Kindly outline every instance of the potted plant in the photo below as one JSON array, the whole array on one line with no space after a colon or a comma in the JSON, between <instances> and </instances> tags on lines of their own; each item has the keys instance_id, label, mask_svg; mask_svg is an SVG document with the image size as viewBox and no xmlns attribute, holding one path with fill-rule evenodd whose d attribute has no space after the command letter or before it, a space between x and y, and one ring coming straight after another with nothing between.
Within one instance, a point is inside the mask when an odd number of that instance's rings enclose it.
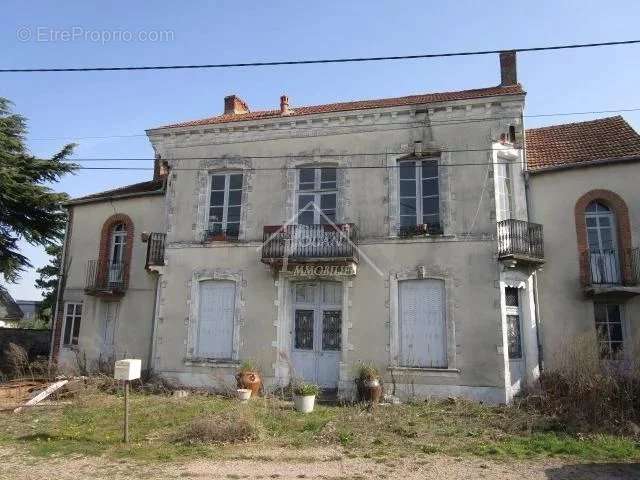
<instances>
[{"instance_id":1,"label":"potted plant","mask_svg":"<svg viewBox=\"0 0 640 480\"><path fill-rule=\"evenodd\" d=\"M238 388L237 391L237 396L241 403L245 403L251 398L252 392L250 389Z\"/></svg>"},{"instance_id":2,"label":"potted plant","mask_svg":"<svg viewBox=\"0 0 640 480\"><path fill-rule=\"evenodd\" d=\"M258 396L262 385L262 381L258 371L254 364L250 360L245 360L241 365L236 375L236 380L238 389L246 389L250 390L253 397Z\"/></svg>"},{"instance_id":3,"label":"potted plant","mask_svg":"<svg viewBox=\"0 0 640 480\"><path fill-rule=\"evenodd\" d=\"M304 413L309 413L313 411L316 397L321 391L318 385L306 383L299 383L293 387L293 396L294 406L297 411Z\"/></svg>"},{"instance_id":4,"label":"potted plant","mask_svg":"<svg viewBox=\"0 0 640 480\"><path fill-rule=\"evenodd\" d=\"M363 364L358 367L358 375L355 381L359 400L374 403L378 403L383 393L383 387L380 374L376 367L371 365Z\"/></svg>"}]
</instances>

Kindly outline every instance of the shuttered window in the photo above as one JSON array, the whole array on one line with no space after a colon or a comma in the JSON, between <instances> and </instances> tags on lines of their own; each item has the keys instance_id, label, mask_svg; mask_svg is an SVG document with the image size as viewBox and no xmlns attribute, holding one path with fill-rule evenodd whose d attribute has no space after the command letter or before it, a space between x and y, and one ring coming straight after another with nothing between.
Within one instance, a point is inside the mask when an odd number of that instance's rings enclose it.
<instances>
[{"instance_id":1,"label":"shuttered window","mask_svg":"<svg viewBox=\"0 0 640 480\"><path fill-rule=\"evenodd\" d=\"M444 310L444 281L435 279L425 279L423 280L407 280L399 282L399 314L400 364L407 367L447 368L446 341L446 330Z\"/></svg>"},{"instance_id":2,"label":"shuttered window","mask_svg":"<svg viewBox=\"0 0 640 480\"><path fill-rule=\"evenodd\" d=\"M229 281L207 280L199 283L199 310L197 336L195 355L200 358L215 359L231 359L233 351L233 336L235 301L235 282Z\"/></svg>"}]
</instances>

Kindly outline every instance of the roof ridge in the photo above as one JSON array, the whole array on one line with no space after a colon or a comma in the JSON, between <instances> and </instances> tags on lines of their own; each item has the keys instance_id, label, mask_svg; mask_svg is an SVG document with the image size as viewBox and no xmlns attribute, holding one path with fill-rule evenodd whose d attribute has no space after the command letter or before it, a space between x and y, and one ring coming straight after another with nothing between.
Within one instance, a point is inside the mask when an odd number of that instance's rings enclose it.
<instances>
[{"instance_id":1,"label":"roof ridge","mask_svg":"<svg viewBox=\"0 0 640 480\"><path fill-rule=\"evenodd\" d=\"M620 115L614 115L616 116L605 117L577 122L573 122L551 125L541 127L527 128L526 132L536 131L541 130L554 129L576 125L582 125L596 123L604 122L610 120L621 120L628 124L624 118Z\"/></svg>"},{"instance_id":2,"label":"roof ridge","mask_svg":"<svg viewBox=\"0 0 640 480\"><path fill-rule=\"evenodd\" d=\"M500 85L470 89L437 92L419 93L404 96L334 102L314 105L291 106L291 112L287 114L286 118L294 116L336 112L341 111L365 109L382 108L423 103L435 103L503 95L519 95L527 93L522 89L522 85L518 83L514 85ZM169 128L185 127L234 122L280 117L281 113L279 109L270 109L245 112L237 114L222 114L195 120L184 121L149 129L154 130Z\"/></svg>"}]
</instances>

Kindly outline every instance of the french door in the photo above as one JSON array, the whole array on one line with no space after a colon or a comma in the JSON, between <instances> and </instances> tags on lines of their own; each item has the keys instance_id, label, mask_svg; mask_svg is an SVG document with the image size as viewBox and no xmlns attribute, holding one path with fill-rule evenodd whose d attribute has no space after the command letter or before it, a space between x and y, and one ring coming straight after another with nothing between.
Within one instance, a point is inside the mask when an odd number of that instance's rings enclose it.
<instances>
[{"instance_id":1,"label":"french door","mask_svg":"<svg viewBox=\"0 0 640 480\"><path fill-rule=\"evenodd\" d=\"M615 217L612 211L606 206L599 202L593 202L587 206L585 219L587 228L587 235L589 251L591 276L593 283L598 284L616 284L620 283L620 264L617 239L616 234Z\"/></svg>"},{"instance_id":2,"label":"french door","mask_svg":"<svg viewBox=\"0 0 640 480\"><path fill-rule=\"evenodd\" d=\"M110 286L118 286L122 284L124 280L124 253L126 245L126 232L124 224L117 224L114 228L112 232L110 247L109 266L109 282Z\"/></svg>"},{"instance_id":3,"label":"french door","mask_svg":"<svg viewBox=\"0 0 640 480\"><path fill-rule=\"evenodd\" d=\"M292 319L292 352L293 376L297 379L315 383L326 389L337 389L339 376L339 364L342 346L342 285L338 282L298 282L292 285L293 304Z\"/></svg>"}]
</instances>

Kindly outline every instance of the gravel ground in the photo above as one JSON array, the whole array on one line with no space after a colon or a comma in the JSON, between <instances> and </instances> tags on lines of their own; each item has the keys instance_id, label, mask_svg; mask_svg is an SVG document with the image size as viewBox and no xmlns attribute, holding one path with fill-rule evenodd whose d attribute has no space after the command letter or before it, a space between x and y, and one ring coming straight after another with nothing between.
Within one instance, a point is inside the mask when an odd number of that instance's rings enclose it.
<instances>
[{"instance_id":1,"label":"gravel ground","mask_svg":"<svg viewBox=\"0 0 640 480\"><path fill-rule=\"evenodd\" d=\"M72 457L40 459L22 455L17 449L0 447L0 478L16 480L110 479L140 478L221 479L229 480L250 479L276 480L303 479L343 480L386 479L497 479L609 480L626 479L640 479L640 464L618 463L580 463L558 460L518 461L499 462L476 458L457 458L435 455L419 459L388 460L383 463L361 458L344 458L335 450L247 452L247 459L218 461L204 460L179 464L146 464L95 457L84 458ZM251 460L256 455L269 460Z\"/></svg>"}]
</instances>

